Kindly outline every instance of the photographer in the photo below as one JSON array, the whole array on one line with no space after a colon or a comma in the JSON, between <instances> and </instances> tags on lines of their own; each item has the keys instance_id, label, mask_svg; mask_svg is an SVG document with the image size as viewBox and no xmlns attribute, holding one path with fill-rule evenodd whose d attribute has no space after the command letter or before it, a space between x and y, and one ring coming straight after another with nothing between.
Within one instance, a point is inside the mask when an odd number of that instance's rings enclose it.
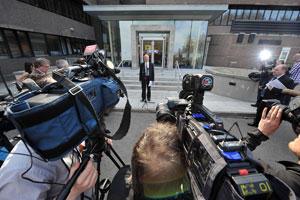
<instances>
[{"instance_id":1,"label":"photographer","mask_svg":"<svg viewBox=\"0 0 300 200\"><path fill-rule=\"evenodd\" d=\"M63 186L74 173L79 166L78 159L78 153L74 151L70 153L61 160L53 161L45 161L27 144L20 140L16 145L5 161L0 170L0 195L2 200L11 199L21 200L51 199L55 199L63 188ZM90 196L91 192L88 190L93 187L97 179L98 174L91 161L90 160L84 171L80 175L72 188L67 200L79 199L80 194L87 190L89 194L84 194Z\"/></svg>"},{"instance_id":2,"label":"photographer","mask_svg":"<svg viewBox=\"0 0 300 200\"><path fill-rule=\"evenodd\" d=\"M298 159L298 163L295 163L287 161L281 161L280 164L284 165L286 169L285 170L279 169L274 168L268 164L260 160L260 162L266 172L271 174L279 178L292 188L299 199L300 195L300 133L297 138L293 141L289 142L288 146L291 151L296 155ZM277 128L279 127L281 119L282 113L282 109L278 106L273 106L267 114L267 108L263 109L263 114L258 126L258 130L253 132L248 133L248 136L245 141L246 141L248 147L251 151L261 144L261 142L269 139L268 136L274 133Z\"/></svg>"}]
</instances>

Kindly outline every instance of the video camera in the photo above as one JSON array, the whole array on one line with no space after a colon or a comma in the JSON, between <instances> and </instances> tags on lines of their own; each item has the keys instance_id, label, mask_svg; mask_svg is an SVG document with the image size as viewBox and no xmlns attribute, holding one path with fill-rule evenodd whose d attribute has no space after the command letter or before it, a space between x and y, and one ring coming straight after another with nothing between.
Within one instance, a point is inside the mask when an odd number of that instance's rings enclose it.
<instances>
[{"instance_id":1,"label":"video camera","mask_svg":"<svg viewBox=\"0 0 300 200\"><path fill-rule=\"evenodd\" d=\"M272 192L272 189L269 181L261 171L259 164L253 160L248 155L246 145L241 141L224 129L222 121L203 105L203 99L204 91L208 91L212 89L213 85L213 77L209 75L185 75L182 83L183 89L180 94L182 99L167 98L156 107L156 117L157 121L168 122L176 122L179 133L183 144L188 166L188 172L191 182L191 188L195 199L268 199Z\"/></svg>"}]
</instances>

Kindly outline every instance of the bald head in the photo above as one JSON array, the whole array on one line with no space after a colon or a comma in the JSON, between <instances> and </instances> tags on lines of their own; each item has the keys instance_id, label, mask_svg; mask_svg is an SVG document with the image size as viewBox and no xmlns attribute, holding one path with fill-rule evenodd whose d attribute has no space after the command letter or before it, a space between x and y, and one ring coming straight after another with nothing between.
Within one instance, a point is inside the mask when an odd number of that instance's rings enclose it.
<instances>
[{"instance_id":1,"label":"bald head","mask_svg":"<svg viewBox=\"0 0 300 200\"><path fill-rule=\"evenodd\" d=\"M285 74L287 70L287 66L284 64L280 64L282 65L277 65L273 70L273 75L275 76L279 76Z\"/></svg>"},{"instance_id":2,"label":"bald head","mask_svg":"<svg viewBox=\"0 0 300 200\"><path fill-rule=\"evenodd\" d=\"M294 57L294 59L296 62L300 61L300 53L297 53Z\"/></svg>"},{"instance_id":3,"label":"bald head","mask_svg":"<svg viewBox=\"0 0 300 200\"><path fill-rule=\"evenodd\" d=\"M149 56L150 55L146 54L144 56L144 62L149 62Z\"/></svg>"}]
</instances>

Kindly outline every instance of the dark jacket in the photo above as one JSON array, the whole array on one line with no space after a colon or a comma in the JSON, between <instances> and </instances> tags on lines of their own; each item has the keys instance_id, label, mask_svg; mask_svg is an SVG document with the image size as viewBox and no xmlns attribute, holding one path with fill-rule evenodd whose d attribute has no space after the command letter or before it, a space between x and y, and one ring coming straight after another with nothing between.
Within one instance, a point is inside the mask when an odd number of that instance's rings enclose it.
<instances>
[{"instance_id":1,"label":"dark jacket","mask_svg":"<svg viewBox=\"0 0 300 200\"><path fill-rule=\"evenodd\" d=\"M152 63L150 61L149 64L149 77L150 81L154 81L154 67ZM142 79L145 75L145 64L144 62L140 64L140 70L139 77L139 81L142 81Z\"/></svg>"},{"instance_id":2,"label":"dark jacket","mask_svg":"<svg viewBox=\"0 0 300 200\"><path fill-rule=\"evenodd\" d=\"M281 94L282 90L283 89L280 89L273 87L271 91L268 89L267 88L264 94L263 99L275 99L280 100L281 103L283 103L285 98L286 98L286 95ZM278 80L288 89L293 89L294 85L293 79L292 81L287 75L282 75Z\"/></svg>"},{"instance_id":3,"label":"dark jacket","mask_svg":"<svg viewBox=\"0 0 300 200\"><path fill-rule=\"evenodd\" d=\"M286 169L279 169L275 168L268 164L261 160L259 161L263 168L265 173L267 173L279 178L289 186L294 192L299 199L300 197L300 165L297 163L286 161L282 161L278 163L282 164L285 168ZM268 140L268 137L262 134L260 131L256 130L257 131L250 132L248 133L248 137L246 137L244 141L246 142L247 146L251 151L261 144L262 141L264 141Z\"/></svg>"}]
</instances>

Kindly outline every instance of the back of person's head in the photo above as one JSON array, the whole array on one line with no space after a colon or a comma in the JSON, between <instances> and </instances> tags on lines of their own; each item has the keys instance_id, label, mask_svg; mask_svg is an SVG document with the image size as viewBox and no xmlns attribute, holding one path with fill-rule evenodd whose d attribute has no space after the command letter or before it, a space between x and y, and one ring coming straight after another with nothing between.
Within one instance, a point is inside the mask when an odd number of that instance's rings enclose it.
<instances>
[{"instance_id":1,"label":"back of person's head","mask_svg":"<svg viewBox=\"0 0 300 200\"><path fill-rule=\"evenodd\" d=\"M26 73L27 71L30 75L32 71L32 65L34 65L30 62L25 62L24 65L24 69Z\"/></svg>"},{"instance_id":2,"label":"back of person's head","mask_svg":"<svg viewBox=\"0 0 300 200\"><path fill-rule=\"evenodd\" d=\"M74 65L82 65L86 64L86 60L84 58L80 58L76 60L73 64Z\"/></svg>"},{"instance_id":3,"label":"back of person's head","mask_svg":"<svg viewBox=\"0 0 300 200\"><path fill-rule=\"evenodd\" d=\"M40 68L38 67L44 66L48 64L50 65L50 61L48 59L44 58L37 58L34 62L34 67L36 68Z\"/></svg>"},{"instance_id":4,"label":"back of person's head","mask_svg":"<svg viewBox=\"0 0 300 200\"><path fill-rule=\"evenodd\" d=\"M67 67L69 66L69 62L68 64L67 60L63 59L59 59L57 60L56 61L56 65L58 69L68 68Z\"/></svg>"},{"instance_id":5,"label":"back of person's head","mask_svg":"<svg viewBox=\"0 0 300 200\"><path fill-rule=\"evenodd\" d=\"M279 60L279 58L276 62L276 65L284 64L284 60Z\"/></svg>"},{"instance_id":6,"label":"back of person's head","mask_svg":"<svg viewBox=\"0 0 300 200\"><path fill-rule=\"evenodd\" d=\"M52 77L50 74L30 74L28 78L30 78L41 88L42 88L51 83L56 82Z\"/></svg>"},{"instance_id":7,"label":"back of person's head","mask_svg":"<svg viewBox=\"0 0 300 200\"><path fill-rule=\"evenodd\" d=\"M131 181L133 186L134 194L134 199L156 199L166 198L175 199L176 196L184 194L191 187L186 173L186 165L185 156L183 150L183 146L178 134L176 126L168 123L154 123L147 128L134 147L131 161L132 173Z\"/></svg>"}]
</instances>

